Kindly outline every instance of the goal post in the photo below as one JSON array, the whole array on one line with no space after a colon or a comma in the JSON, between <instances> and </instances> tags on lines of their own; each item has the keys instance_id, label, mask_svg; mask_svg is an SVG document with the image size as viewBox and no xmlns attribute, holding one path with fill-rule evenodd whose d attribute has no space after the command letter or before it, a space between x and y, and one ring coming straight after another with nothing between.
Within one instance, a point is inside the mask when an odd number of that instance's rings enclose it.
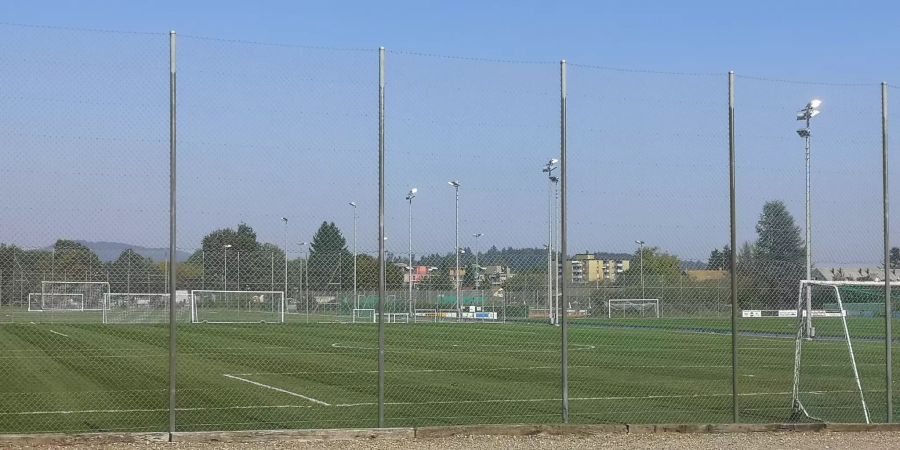
<instances>
[{"instance_id":1,"label":"goal post","mask_svg":"<svg viewBox=\"0 0 900 450\"><path fill-rule=\"evenodd\" d=\"M103 307L103 323L107 324L150 323L169 323L168 315L170 294L166 293L107 293L105 297Z\"/></svg>"},{"instance_id":2,"label":"goal post","mask_svg":"<svg viewBox=\"0 0 900 450\"><path fill-rule=\"evenodd\" d=\"M84 295L77 293L29 293L28 300L28 312L65 311L84 311Z\"/></svg>"},{"instance_id":3,"label":"goal post","mask_svg":"<svg viewBox=\"0 0 900 450\"><path fill-rule=\"evenodd\" d=\"M66 295L80 295L81 301L81 308L78 310L87 311L100 311L103 307L105 295L110 292L110 288L109 283L105 282L60 281L41 281L41 288L42 299L59 298L65 298Z\"/></svg>"},{"instance_id":4,"label":"goal post","mask_svg":"<svg viewBox=\"0 0 900 450\"><path fill-rule=\"evenodd\" d=\"M823 417L814 410L824 401L833 401L844 407L855 405L850 410L858 411L866 423L870 423L870 413L852 337L848 325L848 316L853 316L854 330L858 333L866 324L866 318L871 321L873 327L879 327L880 321L873 320L875 316L884 317L885 296L884 281L835 281L801 280L796 298L796 314L797 318L794 342L794 359L791 408L793 416L822 421L853 421L843 417L836 419ZM804 394L821 391L821 387L815 384L817 376L822 377L823 382L844 379L836 382L849 384L853 388L844 388L845 395L834 393L823 400L821 396L808 398ZM816 357L828 357L828 366L836 367L826 373L819 362L815 361ZM817 333L812 332L814 321L824 330ZM834 358L841 354L845 355L836 361L846 361L835 366ZM845 351L834 347L836 343L845 344ZM900 282L890 282L891 287L900 287Z\"/></svg>"},{"instance_id":5,"label":"goal post","mask_svg":"<svg viewBox=\"0 0 900 450\"><path fill-rule=\"evenodd\" d=\"M237 291L215 290L192 290L191 295L191 323L283 323L285 314L284 291Z\"/></svg>"},{"instance_id":6,"label":"goal post","mask_svg":"<svg viewBox=\"0 0 900 450\"><path fill-rule=\"evenodd\" d=\"M352 312L352 323L373 323L377 322L376 317L376 309L368 309L354 308Z\"/></svg>"},{"instance_id":7,"label":"goal post","mask_svg":"<svg viewBox=\"0 0 900 450\"><path fill-rule=\"evenodd\" d=\"M659 299L609 299L607 302L607 311L609 319L616 318L642 318L646 317L655 318L660 318Z\"/></svg>"}]
</instances>

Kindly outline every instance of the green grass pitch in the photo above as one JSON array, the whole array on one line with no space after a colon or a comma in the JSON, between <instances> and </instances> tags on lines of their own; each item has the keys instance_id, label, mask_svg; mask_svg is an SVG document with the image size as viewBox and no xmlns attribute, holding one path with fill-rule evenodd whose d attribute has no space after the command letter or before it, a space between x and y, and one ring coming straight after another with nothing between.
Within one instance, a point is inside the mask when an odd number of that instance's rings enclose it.
<instances>
[{"instance_id":1,"label":"green grass pitch","mask_svg":"<svg viewBox=\"0 0 900 450\"><path fill-rule=\"evenodd\" d=\"M178 329L178 407L176 417L179 431L358 427L377 426L377 328L376 324L290 323L279 324L179 324ZM0 433L119 431L165 431L167 426L168 371L168 326L148 324L100 324L93 313L69 313L64 320L30 323L35 313L23 313L0 325ZM544 323L427 323L386 325L386 421L388 426L507 423L554 423L560 421L560 329ZM570 415L573 423L699 423L731 421L731 361L728 317L699 319L579 319L571 321L569 353ZM744 319L739 347L740 414L744 422L782 422L790 420L794 340L790 338L795 324L791 319ZM856 422L864 420L844 340L823 339L804 343L803 398L809 411L829 421ZM878 342L883 319L851 319L854 348L873 421L884 420L884 342ZM840 321L830 319L817 322L820 336L840 336Z\"/></svg>"}]
</instances>

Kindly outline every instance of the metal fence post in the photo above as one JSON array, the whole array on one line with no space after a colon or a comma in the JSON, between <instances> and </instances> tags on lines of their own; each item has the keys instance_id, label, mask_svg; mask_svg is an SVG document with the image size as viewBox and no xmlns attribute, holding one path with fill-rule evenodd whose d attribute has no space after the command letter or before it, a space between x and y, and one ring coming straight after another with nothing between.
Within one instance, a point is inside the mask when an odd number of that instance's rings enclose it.
<instances>
[{"instance_id":1,"label":"metal fence post","mask_svg":"<svg viewBox=\"0 0 900 450\"><path fill-rule=\"evenodd\" d=\"M379 51L379 180L379 211L378 215L379 239L378 245L379 279L378 283L379 289L377 312L378 312L378 398L377 402L378 418L378 427L385 427L384 383L385 379L385 356L384 309L384 300L386 291L385 278L385 155L385 48L380 46Z\"/></svg>"},{"instance_id":2,"label":"metal fence post","mask_svg":"<svg viewBox=\"0 0 900 450\"><path fill-rule=\"evenodd\" d=\"M885 334L886 380L886 419L888 424L893 421L892 382L892 329L893 307L891 297L891 279L889 225L889 185L888 166L889 162L888 155L888 85L884 81L881 85L882 121L883 196L883 225L884 263L885 275L884 279L885 299Z\"/></svg>"},{"instance_id":3,"label":"metal fence post","mask_svg":"<svg viewBox=\"0 0 900 450\"><path fill-rule=\"evenodd\" d=\"M728 75L729 162L729 181L730 217L730 242L731 248L730 261L731 295L731 330L732 340L731 344L732 360L732 382L733 422L737 423L739 419L738 358L737 352L738 348L737 343L738 336L737 321L739 307L737 289L737 262L736 207L735 132L734 101L734 72L730 71Z\"/></svg>"},{"instance_id":4,"label":"metal fence post","mask_svg":"<svg viewBox=\"0 0 900 450\"><path fill-rule=\"evenodd\" d=\"M567 253L567 140L567 69L566 60L561 60L560 65L560 86L561 90L560 105L560 154L561 200L560 216L561 214L560 247L559 252L564 264ZM562 352L561 356L562 396L562 423L569 423L568 372L568 344L567 311L568 291L564 270L560 288L561 298L557 304L561 327L561 342Z\"/></svg>"},{"instance_id":5,"label":"metal fence post","mask_svg":"<svg viewBox=\"0 0 900 450\"><path fill-rule=\"evenodd\" d=\"M176 291L177 287L176 278L177 271L176 256L176 130L176 35L175 31L170 31L169 37L170 53L170 75L169 79L170 101L169 119L170 123L170 218L169 269L170 273L169 280L169 400L168 412L169 416L169 440L173 441L173 434L176 430L175 414L176 402L176 359L177 353L176 349L177 339Z\"/></svg>"}]
</instances>

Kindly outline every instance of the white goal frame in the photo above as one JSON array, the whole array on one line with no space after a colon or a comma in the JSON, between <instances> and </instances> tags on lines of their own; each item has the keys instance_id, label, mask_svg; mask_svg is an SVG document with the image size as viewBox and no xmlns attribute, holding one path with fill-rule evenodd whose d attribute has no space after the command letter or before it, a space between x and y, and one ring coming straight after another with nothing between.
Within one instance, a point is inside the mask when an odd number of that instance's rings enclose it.
<instances>
[{"instance_id":1,"label":"white goal frame","mask_svg":"<svg viewBox=\"0 0 900 450\"><path fill-rule=\"evenodd\" d=\"M655 313L655 318L660 318L659 299L611 299L607 300L607 306L608 318L611 319L613 318L612 311L612 306L615 304L650 304L654 305ZM623 308L623 312L625 311Z\"/></svg>"},{"instance_id":2,"label":"white goal frame","mask_svg":"<svg viewBox=\"0 0 900 450\"><path fill-rule=\"evenodd\" d=\"M103 309L104 296L110 292L110 286L108 282L80 281L59 281L51 280L49 281L41 281L41 295L63 294L68 295L81 294L82 298L82 307L79 311L99 311ZM61 287L65 290L68 291L68 287L76 287L79 286L83 287L88 286L98 288L99 295L96 301L96 307L85 307L85 301L91 299L85 299L83 290L79 292L58 292L54 287Z\"/></svg>"},{"instance_id":3,"label":"white goal frame","mask_svg":"<svg viewBox=\"0 0 900 450\"><path fill-rule=\"evenodd\" d=\"M365 308L354 308L352 311L352 323L377 323L377 315L375 309ZM371 313L371 321L367 315L365 316L358 314L362 312L367 312Z\"/></svg>"},{"instance_id":4,"label":"white goal frame","mask_svg":"<svg viewBox=\"0 0 900 450\"><path fill-rule=\"evenodd\" d=\"M885 282L867 281L836 281L800 280L797 301L797 313L798 321L795 339L795 349L792 394L792 410L795 415L800 414L814 420L823 421L822 419L810 415L800 399L800 385L803 341L814 339L811 331L813 317L817 316L821 319L827 317L836 317L840 318L852 368L853 375L866 423L871 423L869 411L865 397L847 324L847 316L841 296L840 287L845 286L867 286L884 288ZM837 312L806 310L809 304L807 300L811 295L811 286L821 286L833 289L838 308ZM891 287L900 286L900 282L890 282ZM886 297L885 301L890 301Z\"/></svg>"},{"instance_id":5,"label":"white goal frame","mask_svg":"<svg viewBox=\"0 0 900 450\"><path fill-rule=\"evenodd\" d=\"M226 298L228 294L243 295L261 294L262 295L280 295L280 300L272 299L278 302L278 318L277 323L285 323L285 295L284 291L248 291L226 290L191 290L191 302L190 306L191 316L191 323L230 324L259 323L271 323L267 321L260 321L224 320L220 321L212 320L199 320L196 302L196 294L200 293L217 294L224 294Z\"/></svg>"},{"instance_id":6,"label":"white goal frame","mask_svg":"<svg viewBox=\"0 0 900 450\"><path fill-rule=\"evenodd\" d=\"M77 311L79 312L84 311L84 303L83 294L77 293L28 293L28 312L49 312L53 311L68 312ZM81 307L77 309L55 308L46 308L44 301L47 296L61 296L79 298ZM40 309L33 309L31 305L38 302L33 300L34 296L40 296Z\"/></svg>"},{"instance_id":7,"label":"white goal frame","mask_svg":"<svg viewBox=\"0 0 900 450\"><path fill-rule=\"evenodd\" d=\"M164 299L162 308L157 308L155 311L162 311L165 319L161 322L150 322L153 323L167 323L168 321L167 313L169 309L170 301L170 293L106 293L104 296L104 302L102 310L102 318L104 324L115 323L149 323L145 321L129 322L131 321L119 322L111 322L109 315L110 311L115 311L112 300L116 297L120 296L139 297L144 297L148 299L155 298L160 298ZM145 312L153 311L148 309ZM133 314L140 314L138 311Z\"/></svg>"}]
</instances>

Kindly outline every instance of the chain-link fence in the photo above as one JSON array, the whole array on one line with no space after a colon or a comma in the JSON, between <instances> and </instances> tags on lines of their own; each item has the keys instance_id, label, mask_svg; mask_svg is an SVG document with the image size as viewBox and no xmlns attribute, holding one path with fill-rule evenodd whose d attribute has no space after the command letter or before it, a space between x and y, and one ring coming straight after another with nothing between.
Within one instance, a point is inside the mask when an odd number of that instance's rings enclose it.
<instances>
[{"instance_id":1,"label":"chain-link fence","mask_svg":"<svg viewBox=\"0 0 900 450\"><path fill-rule=\"evenodd\" d=\"M0 324L0 433L36 432L237 430L510 423L878 422L891 420L888 331L900 285L887 297L885 281L900 283L900 250L892 250L885 267L882 94L898 92L893 86L810 83L721 74L648 72L570 63L478 60L389 50L316 48L180 36L171 48L170 35L86 31L2 25L1 164ZM170 94L177 108L177 186L170 184ZM170 186L177 201L175 280L170 280ZM730 143L735 145L735 203L730 202ZM729 79L734 81L734 141L729 134ZM177 86L168 79L172 54L177 62ZM384 73L384 109L379 106L379 72ZM384 166L379 168L380 134L384 137ZM385 232L379 232L381 189Z\"/></svg>"}]
</instances>

